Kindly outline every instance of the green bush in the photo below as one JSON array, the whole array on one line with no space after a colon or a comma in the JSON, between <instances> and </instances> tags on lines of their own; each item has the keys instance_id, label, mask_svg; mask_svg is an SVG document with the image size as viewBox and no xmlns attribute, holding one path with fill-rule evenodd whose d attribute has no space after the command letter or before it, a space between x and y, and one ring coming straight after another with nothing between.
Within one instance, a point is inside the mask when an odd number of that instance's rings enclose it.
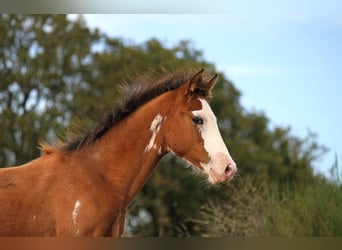
<instances>
[{"instance_id":1,"label":"green bush","mask_svg":"<svg viewBox=\"0 0 342 250\"><path fill-rule=\"evenodd\" d=\"M212 201L203 206L201 219L195 220L197 224L197 229L201 232L201 236L246 236L250 237L267 236L295 237L318 236L342 236L342 187L341 182L334 182L318 176L313 182L307 185L302 189L298 189L284 185L280 186L275 184L256 185L250 178L240 179L236 181L239 184L232 185L233 192L230 200L226 202L218 201Z\"/></svg>"}]
</instances>

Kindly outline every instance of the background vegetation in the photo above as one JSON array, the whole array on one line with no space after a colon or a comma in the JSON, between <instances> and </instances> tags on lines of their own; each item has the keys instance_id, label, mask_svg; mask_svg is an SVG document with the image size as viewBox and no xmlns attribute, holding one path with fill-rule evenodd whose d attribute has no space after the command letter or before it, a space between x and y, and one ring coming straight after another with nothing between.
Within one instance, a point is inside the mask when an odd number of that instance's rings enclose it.
<instances>
[{"instance_id":1,"label":"background vegetation","mask_svg":"<svg viewBox=\"0 0 342 250\"><path fill-rule=\"evenodd\" d=\"M304 139L292 136L290 128L269 128L269 120L263 113L246 111L240 104L240 91L219 71L220 77L211 104L218 118L222 135L239 168L239 175L231 183L211 188L202 177L196 174L181 161L169 155L165 157L149 181L132 203L127 221L126 235L143 236L342 236L342 185L337 160L332 169L330 178L314 175L312 167L314 162L326 149L316 142L315 134L308 134ZM76 21L69 21L65 15L11 15L1 14L0 19L0 166L18 165L40 156L37 145L40 140L54 141L58 137L65 136L66 129L80 119L89 125L120 100L117 90L117 85L140 73L160 71L162 67L171 71L205 67L208 71L216 72L215 66L204 59L201 53L189 41L180 41L175 47L167 48L158 40L152 39L142 44L132 44L121 38L113 38L94 30L90 30L81 17Z\"/></svg>"}]
</instances>

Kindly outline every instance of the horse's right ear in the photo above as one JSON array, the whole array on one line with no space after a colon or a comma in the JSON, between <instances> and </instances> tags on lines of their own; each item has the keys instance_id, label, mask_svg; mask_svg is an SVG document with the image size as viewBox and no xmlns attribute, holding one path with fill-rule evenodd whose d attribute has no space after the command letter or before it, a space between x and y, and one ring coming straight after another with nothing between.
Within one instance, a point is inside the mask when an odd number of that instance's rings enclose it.
<instances>
[{"instance_id":1,"label":"horse's right ear","mask_svg":"<svg viewBox=\"0 0 342 250\"><path fill-rule=\"evenodd\" d=\"M198 88L199 83L202 83L203 81L202 74L204 71L204 69L201 69L201 70L194 74L188 84L187 93L186 91L186 96L190 96L196 92Z\"/></svg>"},{"instance_id":2,"label":"horse's right ear","mask_svg":"<svg viewBox=\"0 0 342 250\"><path fill-rule=\"evenodd\" d=\"M213 88L216 83L218 78L218 74L215 74L212 78L206 81L206 88L209 94L210 93L211 93L212 88Z\"/></svg>"}]
</instances>

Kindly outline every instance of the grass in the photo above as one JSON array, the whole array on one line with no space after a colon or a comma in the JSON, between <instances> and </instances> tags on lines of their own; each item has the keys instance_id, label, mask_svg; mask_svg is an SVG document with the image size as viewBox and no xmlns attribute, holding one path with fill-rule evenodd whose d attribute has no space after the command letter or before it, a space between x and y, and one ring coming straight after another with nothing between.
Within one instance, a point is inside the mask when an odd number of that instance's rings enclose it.
<instances>
[{"instance_id":1,"label":"grass","mask_svg":"<svg viewBox=\"0 0 342 250\"><path fill-rule=\"evenodd\" d=\"M342 236L342 189L341 185L334 184L330 183L325 180L320 180L308 186L303 191L294 191L284 194L284 198L280 200L276 198L271 198L272 209L267 216L266 214L268 231L275 236Z\"/></svg>"},{"instance_id":2,"label":"grass","mask_svg":"<svg viewBox=\"0 0 342 250\"><path fill-rule=\"evenodd\" d=\"M250 237L267 236L297 237L318 236L342 236L342 185L337 162L331 170L331 178L326 178L318 177L309 184L300 190L293 188L286 188L275 185L261 185L255 186L252 180L247 178L235 187L234 194L229 201L225 202L219 201L211 201L204 208L202 212L202 218L196 221L202 236L246 236Z\"/></svg>"}]
</instances>

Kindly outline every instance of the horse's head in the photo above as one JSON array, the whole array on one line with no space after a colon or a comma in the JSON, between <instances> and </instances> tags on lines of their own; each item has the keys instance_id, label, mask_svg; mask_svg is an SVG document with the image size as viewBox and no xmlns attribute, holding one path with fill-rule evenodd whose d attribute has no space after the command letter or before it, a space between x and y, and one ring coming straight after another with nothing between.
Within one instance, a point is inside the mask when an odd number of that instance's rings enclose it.
<instances>
[{"instance_id":1,"label":"horse's head","mask_svg":"<svg viewBox=\"0 0 342 250\"><path fill-rule=\"evenodd\" d=\"M231 180L237 171L236 165L230 155L218 129L216 118L207 101L210 91L217 79L217 75L208 80L204 80L202 76L203 70L201 70L179 88L175 92L173 107L172 111L167 118L168 121L166 130L165 141L169 151L173 152L177 156L182 158L203 172L207 174L210 183L215 184Z\"/></svg>"}]
</instances>

